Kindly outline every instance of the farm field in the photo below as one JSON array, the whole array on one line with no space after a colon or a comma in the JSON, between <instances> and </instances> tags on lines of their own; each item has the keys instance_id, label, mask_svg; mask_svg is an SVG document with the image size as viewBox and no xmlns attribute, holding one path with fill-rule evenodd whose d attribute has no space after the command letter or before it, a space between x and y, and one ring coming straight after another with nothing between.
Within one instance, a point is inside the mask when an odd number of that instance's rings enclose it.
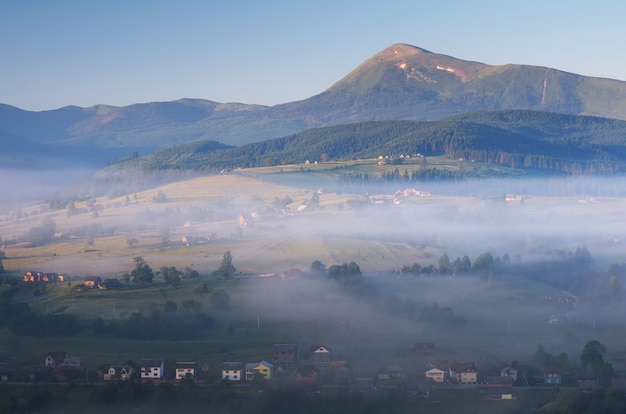
<instances>
[{"instance_id":1,"label":"farm field","mask_svg":"<svg viewBox=\"0 0 626 414\"><path fill-rule=\"evenodd\" d=\"M5 354L34 364L50 349L66 349L91 370L105 364L158 355L170 363L187 358L210 367L209 376L217 377L219 364L227 360L253 361L271 358L272 343L296 343L304 349L316 343L332 346L338 359L350 361L357 376L372 376L384 365L402 365L417 373L438 357L459 361L474 361L484 369L495 369L516 360L529 364L539 344L550 353L567 353L574 364L584 344L593 337L607 346L607 357L617 369L626 370L626 350L621 342L626 328L617 316L624 304L598 302L609 282L598 278L593 298L578 303L564 302L560 288L513 274L481 278L474 275L415 275L398 271L406 265L437 266L443 253L452 261L467 254L473 262L482 252L530 263L574 251L582 245L591 252L596 273L623 259L626 200L615 197L549 197L524 194L523 202L504 201L505 188L489 190L493 197L439 194L433 185L427 197L386 194L344 194L325 191L316 178L295 173L301 166L284 166L199 177L117 197L99 197L74 203L76 211L50 210L43 204L22 207L19 219L12 210L0 216L0 235L3 241L19 239L48 218L55 222L55 239L39 245L25 241L5 244L4 267L8 276L20 278L25 271L56 272L66 280L38 290L35 286L22 287L12 300L26 302L36 313L75 314L88 324L97 316L108 322L127 318L134 313L146 315L170 301L180 307L185 300L196 300L217 325L200 339L181 341L137 341L100 337L88 332L70 338L17 336L4 329L0 332ZM382 310L364 298L342 291L333 280L281 279L280 273L295 268L306 271L316 259L327 267L352 262L359 264L365 282L372 285L390 304L408 301L449 309L467 322L459 326L417 321ZM167 285L161 274L143 290L123 279L139 255L157 272L163 266L197 270L198 279L183 279L178 286ZM121 290L71 291L89 275L122 280ZM228 309L216 309L197 288L204 283L210 289L224 289L230 297ZM227 281L213 276L225 251L231 252L238 273ZM434 342L437 346L436 356L415 354L411 349L414 342ZM314 165L323 176L331 165ZM357 160L348 166L361 169ZM547 323L557 317L560 323Z\"/></svg>"}]
</instances>

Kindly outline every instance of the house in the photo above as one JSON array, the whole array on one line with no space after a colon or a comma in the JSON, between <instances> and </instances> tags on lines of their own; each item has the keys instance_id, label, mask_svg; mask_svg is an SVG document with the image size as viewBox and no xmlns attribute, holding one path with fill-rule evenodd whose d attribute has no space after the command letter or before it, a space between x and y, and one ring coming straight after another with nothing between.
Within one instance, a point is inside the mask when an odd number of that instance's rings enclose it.
<instances>
[{"instance_id":1,"label":"house","mask_svg":"<svg viewBox=\"0 0 626 414\"><path fill-rule=\"evenodd\" d=\"M331 352L327 347L319 345L310 347L310 361L313 363L323 364L324 363L330 363L331 359Z\"/></svg>"},{"instance_id":2,"label":"house","mask_svg":"<svg viewBox=\"0 0 626 414\"><path fill-rule=\"evenodd\" d=\"M193 245L208 244L210 241L210 237L206 236L196 236L186 235L181 238L181 242L187 246Z\"/></svg>"},{"instance_id":3,"label":"house","mask_svg":"<svg viewBox=\"0 0 626 414\"><path fill-rule=\"evenodd\" d=\"M164 374L164 362L162 358L147 358L141 360L140 367L141 378L145 380L148 379L159 379L163 378Z\"/></svg>"},{"instance_id":4,"label":"house","mask_svg":"<svg viewBox=\"0 0 626 414\"><path fill-rule=\"evenodd\" d=\"M35 276L36 272L30 271L28 271L24 273L23 277L23 281L26 282L35 282Z\"/></svg>"},{"instance_id":5,"label":"house","mask_svg":"<svg viewBox=\"0 0 626 414\"><path fill-rule=\"evenodd\" d=\"M509 367L505 367L500 370L500 376L504 377L508 377L507 376L512 378L513 382L517 381L518 372L516 369Z\"/></svg>"},{"instance_id":6,"label":"house","mask_svg":"<svg viewBox=\"0 0 626 414\"><path fill-rule=\"evenodd\" d=\"M246 372L246 380L250 381L254 379L257 373L261 375L264 379L272 379L274 375L274 365L266 361L262 361L258 363L247 363L245 368Z\"/></svg>"},{"instance_id":7,"label":"house","mask_svg":"<svg viewBox=\"0 0 626 414\"><path fill-rule=\"evenodd\" d=\"M561 384L561 377L560 373L556 370L554 369L549 369L551 370L544 371L542 375L544 383L548 385Z\"/></svg>"},{"instance_id":8,"label":"house","mask_svg":"<svg viewBox=\"0 0 626 414\"><path fill-rule=\"evenodd\" d=\"M297 345L293 344L274 344L273 348L274 362L285 363L293 363L297 362Z\"/></svg>"},{"instance_id":9,"label":"house","mask_svg":"<svg viewBox=\"0 0 626 414\"><path fill-rule=\"evenodd\" d=\"M430 379L437 383L443 383L445 380L446 372L437 368L433 368L425 372L425 374L426 378Z\"/></svg>"},{"instance_id":10,"label":"house","mask_svg":"<svg viewBox=\"0 0 626 414\"><path fill-rule=\"evenodd\" d=\"M488 389L489 388L509 388L513 386L513 381L512 377L508 376L489 376L486 381Z\"/></svg>"},{"instance_id":11,"label":"house","mask_svg":"<svg viewBox=\"0 0 626 414\"><path fill-rule=\"evenodd\" d=\"M197 364L194 362L176 362L176 366L175 375L176 380L181 380L187 378L193 379L196 378Z\"/></svg>"},{"instance_id":12,"label":"house","mask_svg":"<svg viewBox=\"0 0 626 414\"><path fill-rule=\"evenodd\" d=\"M487 399L497 400L512 399L513 395L513 380L511 376L489 376L486 381L487 385L485 392Z\"/></svg>"},{"instance_id":13,"label":"house","mask_svg":"<svg viewBox=\"0 0 626 414\"><path fill-rule=\"evenodd\" d=\"M193 236L189 236L188 235L181 237L181 242L186 245L189 246L194 243L195 238Z\"/></svg>"},{"instance_id":14,"label":"house","mask_svg":"<svg viewBox=\"0 0 626 414\"><path fill-rule=\"evenodd\" d=\"M241 381L243 378L244 368L242 362L223 362L222 367L222 379L227 379L231 381Z\"/></svg>"},{"instance_id":15,"label":"house","mask_svg":"<svg viewBox=\"0 0 626 414\"><path fill-rule=\"evenodd\" d=\"M53 272L51 273L45 273L44 276L44 281L48 282L52 282L63 281L63 277L58 275L58 273Z\"/></svg>"},{"instance_id":16,"label":"house","mask_svg":"<svg viewBox=\"0 0 626 414\"><path fill-rule=\"evenodd\" d=\"M510 202L519 202L523 201L523 196L518 194L506 194L505 197L505 201Z\"/></svg>"},{"instance_id":17,"label":"house","mask_svg":"<svg viewBox=\"0 0 626 414\"><path fill-rule=\"evenodd\" d=\"M103 375L103 380L106 381L116 380L120 380L124 381L129 380L133 372L133 367L129 365L111 365L106 371Z\"/></svg>"},{"instance_id":18,"label":"house","mask_svg":"<svg viewBox=\"0 0 626 414\"><path fill-rule=\"evenodd\" d=\"M461 363L451 363L449 366L449 376L461 385L476 385L478 382L478 372L473 362L463 362Z\"/></svg>"},{"instance_id":19,"label":"house","mask_svg":"<svg viewBox=\"0 0 626 414\"><path fill-rule=\"evenodd\" d=\"M86 287L93 288L98 286L101 282L101 278L98 276L88 276L84 279L83 283Z\"/></svg>"},{"instance_id":20,"label":"house","mask_svg":"<svg viewBox=\"0 0 626 414\"><path fill-rule=\"evenodd\" d=\"M23 277L23 281L28 282L43 282L48 281L48 278L45 273L38 271L28 271L24 273Z\"/></svg>"},{"instance_id":21,"label":"house","mask_svg":"<svg viewBox=\"0 0 626 414\"><path fill-rule=\"evenodd\" d=\"M414 352L419 353L431 354L435 352L435 343L425 342L414 343L413 350Z\"/></svg>"},{"instance_id":22,"label":"house","mask_svg":"<svg viewBox=\"0 0 626 414\"><path fill-rule=\"evenodd\" d=\"M403 367L397 366L388 366L379 370L378 379L383 381L400 380L405 380L408 376Z\"/></svg>"},{"instance_id":23,"label":"house","mask_svg":"<svg viewBox=\"0 0 626 414\"><path fill-rule=\"evenodd\" d=\"M295 379L296 383L305 383L314 384L318 382L320 377L320 370L312 365L305 365L305 366L297 368L296 373L296 377Z\"/></svg>"},{"instance_id":24,"label":"house","mask_svg":"<svg viewBox=\"0 0 626 414\"><path fill-rule=\"evenodd\" d=\"M286 367L282 365L276 365L274 369L274 378L283 378L287 376L288 374L288 372L287 367Z\"/></svg>"},{"instance_id":25,"label":"house","mask_svg":"<svg viewBox=\"0 0 626 414\"><path fill-rule=\"evenodd\" d=\"M45 366L55 368L61 366L68 366L70 363L70 356L67 352L61 351L54 351L50 352L46 355L44 364Z\"/></svg>"},{"instance_id":26,"label":"house","mask_svg":"<svg viewBox=\"0 0 626 414\"><path fill-rule=\"evenodd\" d=\"M122 285L118 278L108 278L103 282L98 285L98 288L106 290L107 289L120 289Z\"/></svg>"}]
</instances>

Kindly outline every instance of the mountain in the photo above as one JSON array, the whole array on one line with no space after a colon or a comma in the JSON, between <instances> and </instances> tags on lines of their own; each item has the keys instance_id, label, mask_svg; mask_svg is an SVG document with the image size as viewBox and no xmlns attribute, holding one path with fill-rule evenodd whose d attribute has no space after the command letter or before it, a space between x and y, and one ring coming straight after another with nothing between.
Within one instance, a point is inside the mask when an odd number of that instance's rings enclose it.
<instances>
[{"instance_id":1,"label":"mountain","mask_svg":"<svg viewBox=\"0 0 626 414\"><path fill-rule=\"evenodd\" d=\"M626 173L626 121L587 116L559 114L539 111L509 110L505 111L488 111L455 115L438 121L372 121L309 129L299 133L232 148L212 141L202 141L170 147L138 159L132 159L112 166L112 171L127 168L145 170L211 170L286 164L295 164L322 160L322 154L330 160L349 160L363 158L374 158L383 155L398 159L402 155L443 155L451 159L479 161L501 166L539 170L554 174L609 173Z\"/></svg>"},{"instance_id":2,"label":"mountain","mask_svg":"<svg viewBox=\"0 0 626 414\"><path fill-rule=\"evenodd\" d=\"M0 105L0 141L3 146L20 140L50 145L45 153L78 154L83 162L101 165L135 151L144 156L158 149L197 140L213 140L229 145L240 145L295 133L314 127L380 120L401 120L431 121L466 112L517 109L535 110L576 115L589 115L626 120L626 82L578 75L543 67L520 65L494 66L458 59L404 44L395 44L373 56L327 90L308 99L269 107L236 103L220 103L204 100L186 99L170 102L155 102L119 107L100 105L88 108L70 107L38 112L27 111L6 105ZM28 150L20 150L10 154L11 165L31 166L35 164Z\"/></svg>"},{"instance_id":3,"label":"mountain","mask_svg":"<svg viewBox=\"0 0 626 414\"><path fill-rule=\"evenodd\" d=\"M626 119L626 82L607 79L586 77L543 67L519 65L492 66L480 63L461 60L404 44L396 44L384 50L365 62L322 94L298 103L288 104L290 108L300 107L304 113L319 113L319 123L344 123L350 119L356 121L390 119L434 120L458 113L488 110L519 109L538 110L569 114L591 115L609 118ZM325 113L312 110L315 106L327 107Z\"/></svg>"}]
</instances>

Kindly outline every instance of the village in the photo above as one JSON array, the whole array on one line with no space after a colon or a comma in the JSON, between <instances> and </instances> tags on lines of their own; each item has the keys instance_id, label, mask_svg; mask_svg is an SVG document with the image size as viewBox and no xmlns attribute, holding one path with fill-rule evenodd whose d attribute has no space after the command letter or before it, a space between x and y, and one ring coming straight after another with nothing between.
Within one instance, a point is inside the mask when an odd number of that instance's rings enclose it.
<instances>
[{"instance_id":1,"label":"village","mask_svg":"<svg viewBox=\"0 0 626 414\"><path fill-rule=\"evenodd\" d=\"M138 364L131 361L124 363L103 364L94 374L81 365L79 356L63 351L51 351L45 355L41 365L14 367L5 362L0 364L0 380L4 382L71 383L102 383L118 381L139 381L148 384L195 382L199 384L229 383L233 386L254 389L261 389L273 382L300 384L318 389L333 389L374 395L392 389L406 393L408 397L427 399L437 395L442 390L477 390L485 399L498 400L522 399L528 390L564 389L577 389L585 393L601 387L601 383L592 374L591 370L561 372L556 369L543 370L539 377L529 378L521 368L508 366L482 373L473 362L450 362L439 357L434 343L413 343L412 351L417 354L432 357L432 362L426 367L383 366L371 377L359 377L354 375L354 367L348 361L334 359L331 348L324 345L310 345L302 352L297 344L289 343L273 344L270 361L264 360L252 362L226 361L215 367L193 361L176 361L172 366L166 365L166 358L158 357L142 358ZM608 388L626 391L626 378L612 378Z\"/></svg>"}]
</instances>

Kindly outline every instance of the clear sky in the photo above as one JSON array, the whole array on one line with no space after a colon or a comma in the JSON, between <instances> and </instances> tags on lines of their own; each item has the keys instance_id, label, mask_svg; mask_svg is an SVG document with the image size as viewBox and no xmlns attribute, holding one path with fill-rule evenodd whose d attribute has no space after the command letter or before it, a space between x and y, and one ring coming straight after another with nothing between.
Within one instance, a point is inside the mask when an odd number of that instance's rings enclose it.
<instances>
[{"instance_id":1,"label":"clear sky","mask_svg":"<svg viewBox=\"0 0 626 414\"><path fill-rule=\"evenodd\" d=\"M0 5L0 102L30 110L53 109L68 105L88 106L102 104L121 106L135 103L193 98L270 105L304 99L322 92L370 57L394 43L406 43L438 53L494 65L512 63L545 66L584 75L626 80L626 23L626 0L569 1L545 0L451 0L447 1L397 0L196 0L1 0Z\"/></svg>"}]
</instances>

